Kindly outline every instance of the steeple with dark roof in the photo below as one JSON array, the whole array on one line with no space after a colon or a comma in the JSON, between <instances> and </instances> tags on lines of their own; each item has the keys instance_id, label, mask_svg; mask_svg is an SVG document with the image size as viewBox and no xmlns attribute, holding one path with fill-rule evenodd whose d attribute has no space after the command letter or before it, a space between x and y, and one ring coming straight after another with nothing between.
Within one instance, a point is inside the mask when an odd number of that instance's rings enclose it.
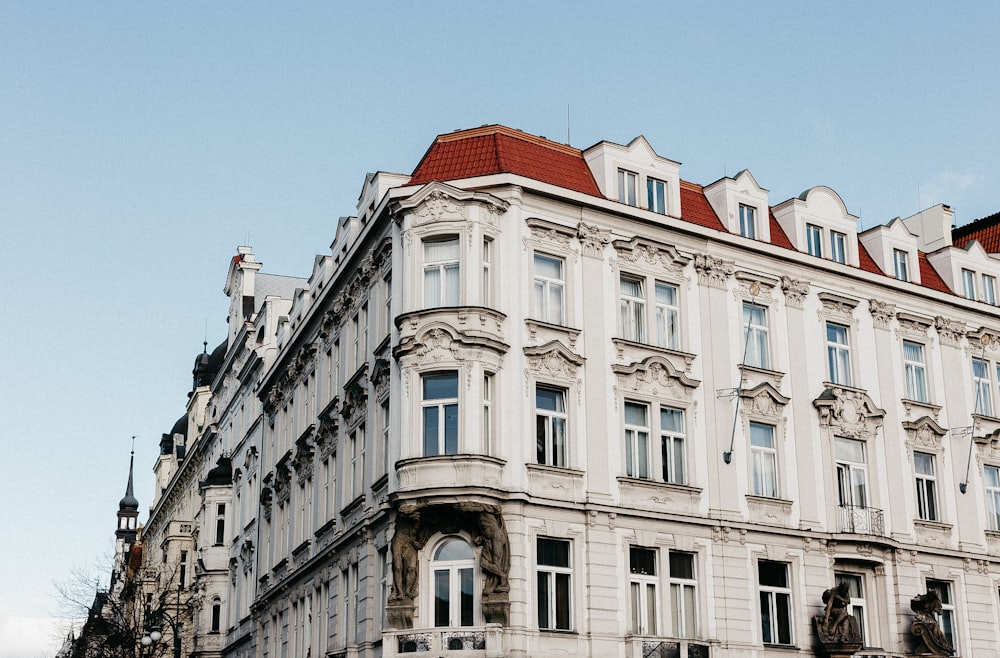
<instances>
[{"instance_id":1,"label":"steeple with dark roof","mask_svg":"<svg viewBox=\"0 0 1000 658\"><path fill-rule=\"evenodd\" d=\"M133 484L134 448L131 453L128 480L125 496L119 501L118 520L116 536L127 544L131 545L135 542L137 531L137 522L139 511L139 502L134 495Z\"/></svg>"}]
</instances>

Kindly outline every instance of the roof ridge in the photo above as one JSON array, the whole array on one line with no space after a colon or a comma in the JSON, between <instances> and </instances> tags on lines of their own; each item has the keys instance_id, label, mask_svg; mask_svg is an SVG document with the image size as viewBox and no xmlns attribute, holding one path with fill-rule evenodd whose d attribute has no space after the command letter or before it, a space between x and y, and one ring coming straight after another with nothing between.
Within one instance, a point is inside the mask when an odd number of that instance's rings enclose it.
<instances>
[{"instance_id":1,"label":"roof ridge","mask_svg":"<svg viewBox=\"0 0 1000 658\"><path fill-rule=\"evenodd\" d=\"M583 152L579 149L566 144L562 144L549 139L499 124L492 124L474 128L456 131L449 133L438 135L435 142L449 142L481 136L496 135L502 134L504 136L565 153L570 155L581 156Z\"/></svg>"}]
</instances>

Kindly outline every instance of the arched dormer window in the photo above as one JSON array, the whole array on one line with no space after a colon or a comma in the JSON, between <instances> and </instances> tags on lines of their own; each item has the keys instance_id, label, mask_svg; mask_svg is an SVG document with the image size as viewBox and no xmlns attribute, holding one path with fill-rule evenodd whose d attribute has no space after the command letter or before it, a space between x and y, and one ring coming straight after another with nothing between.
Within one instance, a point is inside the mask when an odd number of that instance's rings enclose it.
<instances>
[{"instance_id":1,"label":"arched dormer window","mask_svg":"<svg viewBox=\"0 0 1000 658\"><path fill-rule=\"evenodd\" d=\"M433 591L432 598L434 627L450 627L473 626L479 614L475 583L475 556L472 546L460 536L448 536L442 540L433 553L430 566Z\"/></svg>"}]
</instances>

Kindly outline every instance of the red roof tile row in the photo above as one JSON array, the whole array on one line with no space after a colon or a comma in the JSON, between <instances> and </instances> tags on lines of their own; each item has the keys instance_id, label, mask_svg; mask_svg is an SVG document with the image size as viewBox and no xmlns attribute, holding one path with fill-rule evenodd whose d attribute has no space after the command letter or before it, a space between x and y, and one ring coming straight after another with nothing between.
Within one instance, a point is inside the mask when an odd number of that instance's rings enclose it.
<instances>
[{"instance_id":1,"label":"red roof tile row","mask_svg":"<svg viewBox=\"0 0 1000 658\"><path fill-rule=\"evenodd\" d=\"M952 230L953 245L964 249L973 239L979 241L987 253L1000 253L1000 213L995 213L986 217L979 219Z\"/></svg>"}]
</instances>

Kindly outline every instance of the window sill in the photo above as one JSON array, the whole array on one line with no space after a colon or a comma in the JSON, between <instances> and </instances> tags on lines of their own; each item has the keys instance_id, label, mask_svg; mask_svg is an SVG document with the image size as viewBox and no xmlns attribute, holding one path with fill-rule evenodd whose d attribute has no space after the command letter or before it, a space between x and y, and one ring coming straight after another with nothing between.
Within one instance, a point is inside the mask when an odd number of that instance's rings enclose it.
<instances>
[{"instance_id":1,"label":"window sill","mask_svg":"<svg viewBox=\"0 0 1000 658\"><path fill-rule=\"evenodd\" d=\"M618 476L617 480L623 504L629 507L643 508L689 516L698 515L702 489L698 487L623 476Z\"/></svg>"},{"instance_id":2,"label":"window sill","mask_svg":"<svg viewBox=\"0 0 1000 658\"><path fill-rule=\"evenodd\" d=\"M773 498L748 494L745 497L747 501L750 521L757 524L777 526L790 527L793 501L777 498Z\"/></svg>"},{"instance_id":3,"label":"window sill","mask_svg":"<svg viewBox=\"0 0 1000 658\"><path fill-rule=\"evenodd\" d=\"M911 416L927 415L936 420L941 409L941 405L936 405L926 401L921 401L904 398L900 400L908 417Z\"/></svg>"},{"instance_id":4,"label":"window sill","mask_svg":"<svg viewBox=\"0 0 1000 658\"><path fill-rule=\"evenodd\" d=\"M579 632L574 630L568 629L544 629L540 628L538 633L544 634L560 636L575 636L579 635Z\"/></svg>"},{"instance_id":5,"label":"window sill","mask_svg":"<svg viewBox=\"0 0 1000 658\"><path fill-rule=\"evenodd\" d=\"M640 351L647 356L651 353L658 354L667 357L676 369L688 372L698 355L675 349L658 346L653 344L638 342L622 338L611 338L616 350L617 359L621 360L625 359L626 347L631 351ZM646 357L640 357L631 360L641 360Z\"/></svg>"},{"instance_id":6,"label":"window sill","mask_svg":"<svg viewBox=\"0 0 1000 658\"><path fill-rule=\"evenodd\" d=\"M539 334L544 339L550 338L553 334L558 337L565 337L571 349L575 349L575 344L582 330L562 324L556 324L529 318L524 321L529 334L529 340L533 342L538 341Z\"/></svg>"}]
</instances>

